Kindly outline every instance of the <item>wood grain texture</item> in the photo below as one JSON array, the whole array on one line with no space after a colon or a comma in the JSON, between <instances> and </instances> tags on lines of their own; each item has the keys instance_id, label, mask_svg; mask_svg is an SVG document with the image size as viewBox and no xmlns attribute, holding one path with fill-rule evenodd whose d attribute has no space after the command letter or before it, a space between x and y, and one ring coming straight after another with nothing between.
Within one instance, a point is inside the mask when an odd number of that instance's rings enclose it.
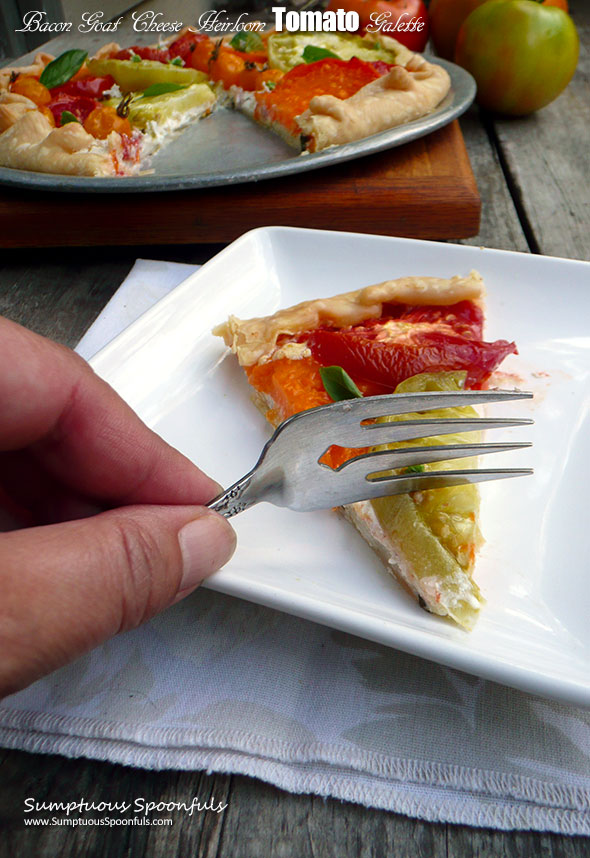
<instances>
[{"instance_id":1,"label":"wood grain texture","mask_svg":"<svg viewBox=\"0 0 590 858\"><path fill-rule=\"evenodd\" d=\"M221 249L221 245L203 245L170 248L154 245L148 248L112 248L107 251L97 248L46 249L40 252L29 250L5 251L2 255L2 270L0 274L0 314L41 334L73 348L122 282L138 257L201 264Z\"/></svg>"},{"instance_id":2,"label":"wood grain texture","mask_svg":"<svg viewBox=\"0 0 590 858\"><path fill-rule=\"evenodd\" d=\"M530 248L502 170L497 150L491 143L486 129L482 123L480 109L475 105L459 120L462 130L473 170L483 203L479 234L460 242L464 244L527 252Z\"/></svg>"},{"instance_id":3,"label":"wood grain texture","mask_svg":"<svg viewBox=\"0 0 590 858\"><path fill-rule=\"evenodd\" d=\"M464 238L478 233L481 203L459 125L456 121L440 131L401 147L338 166L277 179L218 188L151 195L137 194L96 195L63 194L5 189L0 192L0 247L44 247L167 243L228 242L254 227L280 225L342 230L431 239ZM30 223L43 223L43 230L30 230Z\"/></svg>"},{"instance_id":4,"label":"wood grain texture","mask_svg":"<svg viewBox=\"0 0 590 858\"><path fill-rule=\"evenodd\" d=\"M533 250L544 254L580 259L590 259L590 194L587 189L590 172L590 59L590 18L587 0L570 0L570 10L579 31L581 43L580 61L575 76L566 90L556 101L531 116L519 119L492 119L490 125L504 167L508 183Z\"/></svg>"}]
</instances>

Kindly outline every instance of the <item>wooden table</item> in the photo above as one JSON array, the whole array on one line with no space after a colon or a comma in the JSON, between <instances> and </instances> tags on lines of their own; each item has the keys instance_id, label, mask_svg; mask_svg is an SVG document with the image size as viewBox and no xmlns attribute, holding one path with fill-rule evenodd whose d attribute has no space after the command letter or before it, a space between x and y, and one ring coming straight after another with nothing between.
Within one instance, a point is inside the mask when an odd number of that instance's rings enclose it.
<instances>
[{"instance_id":1,"label":"wooden table","mask_svg":"<svg viewBox=\"0 0 590 858\"><path fill-rule=\"evenodd\" d=\"M95 762L0 750L0 813L5 825L0 841L0 858L39 856L116 856L133 855L214 858L274 858L280 856L324 858L349 856L407 858L454 856L559 856L581 858L590 854L589 840L534 833L509 833L422 822L393 814L311 796L295 796L243 776L207 775L201 772L149 772ZM481 232L470 244L576 258L590 259L590 215L587 185L590 168L589 128L590 120L590 9L584 0L571 0L570 6L580 32L583 52L576 77L564 95L543 111L525 120L494 120L472 109L461 122L483 203ZM0 313L68 345L73 345L92 322L139 255L202 263L217 250L213 246L166 248L70 249L4 252L0 284ZM195 794L204 799L212 794L229 805L220 815L204 814L183 819L179 814L173 828L109 829L24 828L22 810L26 795L52 801L83 794L89 800L128 800L138 795L165 801L182 801Z\"/></svg>"}]
</instances>

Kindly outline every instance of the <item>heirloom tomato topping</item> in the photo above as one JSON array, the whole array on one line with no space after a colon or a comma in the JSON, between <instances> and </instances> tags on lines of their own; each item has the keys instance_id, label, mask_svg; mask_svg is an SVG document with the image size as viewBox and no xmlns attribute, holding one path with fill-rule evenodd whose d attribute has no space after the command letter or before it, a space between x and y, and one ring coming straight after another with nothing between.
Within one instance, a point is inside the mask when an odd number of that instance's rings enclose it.
<instances>
[{"instance_id":1,"label":"heirloom tomato topping","mask_svg":"<svg viewBox=\"0 0 590 858\"><path fill-rule=\"evenodd\" d=\"M320 364L312 358L304 358L297 360L283 358L245 368L250 384L263 393L269 394L275 404L276 414L270 415L272 422L281 421L301 411L322 405L329 404L331 400L324 387L319 372Z\"/></svg>"},{"instance_id":2,"label":"heirloom tomato topping","mask_svg":"<svg viewBox=\"0 0 590 858\"><path fill-rule=\"evenodd\" d=\"M333 401L326 391L320 373L320 365L314 358L304 358L297 360L282 358L263 364L245 368L250 384L261 393L267 394L272 398L275 408L267 413L267 419L275 425L293 415L311 408L329 404ZM362 453L363 449L351 449L333 446L327 452L321 461L334 469L355 455ZM361 381L359 385L361 392L367 396L384 392L383 388Z\"/></svg>"},{"instance_id":3,"label":"heirloom tomato topping","mask_svg":"<svg viewBox=\"0 0 590 858\"><path fill-rule=\"evenodd\" d=\"M237 85L241 75L245 68L246 64L241 54L228 47L221 46L215 48L209 60L208 67L208 73L213 80L221 82L226 90L233 85Z\"/></svg>"},{"instance_id":4,"label":"heirloom tomato topping","mask_svg":"<svg viewBox=\"0 0 590 858\"><path fill-rule=\"evenodd\" d=\"M268 62L268 55L266 50L257 51L253 51L248 53L234 49L236 54L240 56L245 62L259 63L259 64L263 65Z\"/></svg>"},{"instance_id":5,"label":"heirloom tomato topping","mask_svg":"<svg viewBox=\"0 0 590 858\"><path fill-rule=\"evenodd\" d=\"M278 122L294 133L298 132L296 117L306 110L312 98L316 96L329 94L341 99L349 98L365 85L382 76L371 64L355 58L348 61L330 58L315 62L296 66L286 73L271 92L264 92L257 95L258 106L257 111L264 110L269 118Z\"/></svg>"},{"instance_id":6,"label":"heirloom tomato topping","mask_svg":"<svg viewBox=\"0 0 590 858\"><path fill-rule=\"evenodd\" d=\"M51 92L35 77L31 75L18 74L10 85L10 91L16 94L26 97L32 101L39 107L48 105L51 101L52 97Z\"/></svg>"},{"instance_id":7,"label":"heirloom tomato topping","mask_svg":"<svg viewBox=\"0 0 590 858\"><path fill-rule=\"evenodd\" d=\"M215 50L215 43L207 36L202 36L196 43L189 60L191 67L204 73L208 73L209 64Z\"/></svg>"},{"instance_id":8,"label":"heirloom tomato topping","mask_svg":"<svg viewBox=\"0 0 590 858\"><path fill-rule=\"evenodd\" d=\"M279 81L283 78L284 74L281 70L274 68L270 68L261 70L256 83L255 89L260 90L268 89L269 91L275 88Z\"/></svg>"},{"instance_id":9,"label":"heirloom tomato topping","mask_svg":"<svg viewBox=\"0 0 590 858\"><path fill-rule=\"evenodd\" d=\"M385 386L391 391L406 378L426 372L463 370L467 372L466 387L479 388L507 355L516 352L516 344L501 340L491 343L481 341L482 317L480 309L473 302L466 301L447 307L392 307L394 315L385 315L364 325L336 330L327 328L298 335L297 340L307 344L316 360L323 365L340 365L358 384L360 379Z\"/></svg>"},{"instance_id":10,"label":"heirloom tomato topping","mask_svg":"<svg viewBox=\"0 0 590 858\"><path fill-rule=\"evenodd\" d=\"M111 75L99 76L95 76L88 74L77 79L73 79L62 85L51 90L51 97L54 99L63 94L79 96L86 96L96 99L100 99L106 91L110 90L116 82Z\"/></svg>"},{"instance_id":11,"label":"heirloom tomato topping","mask_svg":"<svg viewBox=\"0 0 590 858\"><path fill-rule=\"evenodd\" d=\"M84 121L84 127L87 132L96 138L101 139L106 139L110 133L114 131L122 135L132 136L132 128L129 120L120 116L117 112L115 108L107 105L97 105L95 109L88 115Z\"/></svg>"},{"instance_id":12,"label":"heirloom tomato topping","mask_svg":"<svg viewBox=\"0 0 590 858\"><path fill-rule=\"evenodd\" d=\"M198 39L204 37L194 33L188 32L181 36L169 45L168 50L169 55L172 59L179 57L184 61L185 65L190 65L190 55L194 52Z\"/></svg>"},{"instance_id":13,"label":"heirloom tomato topping","mask_svg":"<svg viewBox=\"0 0 590 858\"><path fill-rule=\"evenodd\" d=\"M384 305L382 317L353 327L338 329L323 328L292 337L284 335L278 339L277 348L295 340L308 345L312 356L299 359L281 358L245 368L250 385L273 400L274 409L267 414L269 421L275 425L296 413L333 402L322 381L320 369L324 367L342 368L364 396L391 393L403 381L419 374L458 371L466 372L465 388L480 387L504 358L517 350L515 344L503 340L488 344L482 341L483 313L478 305L470 301L463 301L451 306L424 306ZM335 468L363 450L331 447L321 461Z\"/></svg>"},{"instance_id":14,"label":"heirloom tomato topping","mask_svg":"<svg viewBox=\"0 0 590 858\"><path fill-rule=\"evenodd\" d=\"M133 46L130 48L122 50L114 54L115 59L127 60L131 59L135 56L145 60L158 61L164 63L168 63L172 58L169 49L137 46Z\"/></svg>"},{"instance_id":15,"label":"heirloom tomato topping","mask_svg":"<svg viewBox=\"0 0 590 858\"><path fill-rule=\"evenodd\" d=\"M86 119L95 109L99 103L93 98L85 96L78 96L65 93L60 93L50 102L48 106L54 117L57 126L61 126L61 116L64 110L74 115L78 121L84 123Z\"/></svg>"}]
</instances>

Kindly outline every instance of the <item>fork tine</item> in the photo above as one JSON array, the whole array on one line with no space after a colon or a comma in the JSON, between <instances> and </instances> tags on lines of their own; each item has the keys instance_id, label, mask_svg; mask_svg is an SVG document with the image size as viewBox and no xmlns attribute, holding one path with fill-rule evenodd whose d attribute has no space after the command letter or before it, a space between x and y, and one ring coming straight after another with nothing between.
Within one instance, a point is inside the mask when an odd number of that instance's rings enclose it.
<instances>
[{"instance_id":1,"label":"fork tine","mask_svg":"<svg viewBox=\"0 0 590 858\"><path fill-rule=\"evenodd\" d=\"M335 478L330 497L323 494L317 505L306 505L304 509L317 509L324 508L328 505L335 506L376 498L432 489L449 487L473 483L531 475L532 469L480 469L476 470L466 470L431 472L377 478L369 481L364 477L354 478L340 488ZM344 473L341 478L346 479Z\"/></svg>"},{"instance_id":2,"label":"fork tine","mask_svg":"<svg viewBox=\"0 0 590 858\"><path fill-rule=\"evenodd\" d=\"M442 418L434 419L404 420L364 425L342 425L329 437L330 444L351 448L373 446L386 443L443 435L453 433L462 433L497 428L505 428L532 424L534 421L528 418Z\"/></svg>"},{"instance_id":3,"label":"fork tine","mask_svg":"<svg viewBox=\"0 0 590 858\"><path fill-rule=\"evenodd\" d=\"M514 442L497 444L491 443L440 445L425 447L400 448L395 450L384 450L367 453L348 460L335 470L339 471L346 470L347 475L368 476L372 473L449 460L526 448L533 445L529 442Z\"/></svg>"},{"instance_id":4,"label":"fork tine","mask_svg":"<svg viewBox=\"0 0 590 858\"><path fill-rule=\"evenodd\" d=\"M534 398L531 392L516 390L463 390L451 392L437 391L400 394L390 394L345 400L339 402L313 409L317 413L324 409L330 408L330 419L339 424L338 416L342 415L346 421L358 417L358 421L415 412L420 412L434 409L482 404L493 402L529 399Z\"/></svg>"}]
</instances>

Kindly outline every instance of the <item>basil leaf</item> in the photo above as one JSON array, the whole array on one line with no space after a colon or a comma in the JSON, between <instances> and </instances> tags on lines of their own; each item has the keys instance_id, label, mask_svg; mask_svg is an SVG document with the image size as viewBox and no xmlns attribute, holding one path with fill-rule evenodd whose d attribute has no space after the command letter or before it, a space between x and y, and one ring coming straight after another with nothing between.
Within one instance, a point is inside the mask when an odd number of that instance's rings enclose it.
<instances>
[{"instance_id":1,"label":"basil leaf","mask_svg":"<svg viewBox=\"0 0 590 858\"><path fill-rule=\"evenodd\" d=\"M170 60L169 64L171 65L183 67L185 64L184 60L179 56L177 56Z\"/></svg>"},{"instance_id":2,"label":"basil leaf","mask_svg":"<svg viewBox=\"0 0 590 858\"><path fill-rule=\"evenodd\" d=\"M60 126L63 126L67 124L72 122L76 122L80 124L80 120L71 112L67 110L63 110L61 114L60 121Z\"/></svg>"},{"instance_id":3,"label":"basil leaf","mask_svg":"<svg viewBox=\"0 0 590 858\"><path fill-rule=\"evenodd\" d=\"M320 367L320 374L323 385L326 391L331 398L335 402L343 400L363 397L362 393L354 382L342 367L338 366Z\"/></svg>"},{"instance_id":4,"label":"basil leaf","mask_svg":"<svg viewBox=\"0 0 590 858\"><path fill-rule=\"evenodd\" d=\"M277 81L267 80L269 81L264 81L264 88L268 91L273 91L277 85Z\"/></svg>"},{"instance_id":5,"label":"basil leaf","mask_svg":"<svg viewBox=\"0 0 590 858\"><path fill-rule=\"evenodd\" d=\"M403 473L421 473L425 471L425 466L421 464L414 465L408 466L403 470Z\"/></svg>"},{"instance_id":6,"label":"basil leaf","mask_svg":"<svg viewBox=\"0 0 590 858\"><path fill-rule=\"evenodd\" d=\"M241 52L247 53L264 50L264 43L261 37L258 33L254 32L241 31L234 36L230 42L231 47Z\"/></svg>"},{"instance_id":7,"label":"basil leaf","mask_svg":"<svg viewBox=\"0 0 590 858\"><path fill-rule=\"evenodd\" d=\"M136 63L141 62L141 57L138 55L134 53L133 53L130 58L130 60L131 62Z\"/></svg>"},{"instance_id":8,"label":"basil leaf","mask_svg":"<svg viewBox=\"0 0 590 858\"><path fill-rule=\"evenodd\" d=\"M337 54L327 49L312 45L306 45L302 54L304 62L309 64L327 58L339 58Z\"/></svg>"},{"instance_id":9,"label":"basil leaf","mask_svg":"<svg viewBox=\"0 0 590 858\"><path fill-rule=\"evenodd\" d=\"M146 89L140 97L141 99L153 97L180 90L187 88L187 86L173 83L161 82L163 83L156 83L146 88Z\"/></svg>"},{"instance_id":10,"label":"basil leaf","mask_svg":"<svg viewBox=\"0 0 590 858\"><path fill-rule=\"evenodd\" d=\"M40 77L40 82L49 89L62 85L71 79L81 68L87 57L88 53L85 51L75 49L67 51L48 64L44 69Z\"/></svg>"}]
</instances>

